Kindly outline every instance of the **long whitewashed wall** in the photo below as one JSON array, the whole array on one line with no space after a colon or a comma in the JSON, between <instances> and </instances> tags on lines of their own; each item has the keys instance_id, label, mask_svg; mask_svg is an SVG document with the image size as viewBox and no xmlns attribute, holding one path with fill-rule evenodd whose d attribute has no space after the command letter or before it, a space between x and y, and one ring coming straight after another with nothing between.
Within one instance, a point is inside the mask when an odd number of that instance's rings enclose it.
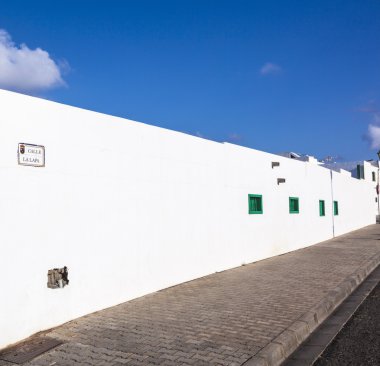
<instances>
[{"instance_id":1,"label":"long whitewashed wall","mask_svg":"<svg viewBox=\"0 0 380 366\"><path fill-rule=\"evenodd\" d=\"M369 181L354 179L344 174L333 172L310 163L297 161L230 144L223 144L164 129L0 90L0 274L1 282L0 311L0 348L42 330L94 311L170 286L215 272L273 256L313 244L347 232L375 222L373 185ZM20 166L17 162L17 147L19 142L44 145L46 149L46 166L42 168ZM68 266L70 284L62 289L47 289L47 269ZM248 193L263 195L263 215L248 215ZM289 214L289 196L299 197L300 214ZM326 201L326 216L319 217L318 202L321 198ZM339 216L332 216L332 199L339 201ZM281 166L272 168L271 161L279 161ZM278 177L287 179L285 183L277 185Z\"/></svg>"}]
</instances>

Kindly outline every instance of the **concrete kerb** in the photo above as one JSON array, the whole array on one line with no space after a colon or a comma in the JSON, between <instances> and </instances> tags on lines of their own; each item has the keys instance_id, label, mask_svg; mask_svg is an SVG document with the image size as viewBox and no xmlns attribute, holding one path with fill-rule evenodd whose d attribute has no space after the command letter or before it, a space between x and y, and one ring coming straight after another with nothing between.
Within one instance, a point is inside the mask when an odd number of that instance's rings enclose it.
<instances>
[{"instance_id":1,"label":"concrete kerb","mask_svg":"<svg viewBox=\"0 0 380 366\"><path fill-rule=\"evenodd\" d=\"M340 283L336 288L332 290L315 306L303 315L296 321L266 346L244 364L244 366L275 366L279 365L286 360L309 335L338 307L380 263L380 254L376 254L372 259L363 264L364 265Z\"/></svg>"}]
</instances>

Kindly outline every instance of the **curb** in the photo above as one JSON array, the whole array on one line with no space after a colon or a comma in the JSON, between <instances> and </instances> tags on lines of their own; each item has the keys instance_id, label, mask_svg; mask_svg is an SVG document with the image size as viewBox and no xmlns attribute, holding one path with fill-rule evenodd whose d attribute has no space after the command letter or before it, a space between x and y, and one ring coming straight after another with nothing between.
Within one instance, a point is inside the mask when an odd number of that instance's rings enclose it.
<instances>
[{"instance_id":1,"label":"curb","mask_svg":"<svg viewBox=\"0 0 380 366\"><path fill-rule=\"evenodd\" d=\"M362 267L358 269L344 280L335 288L328 293L321 301L304 314L279 335L244 364L244 366L277 366L284 362L313 331L342 303L365 279L380 263L380 253L374 256Z\"/></svg>"}]
</instances>

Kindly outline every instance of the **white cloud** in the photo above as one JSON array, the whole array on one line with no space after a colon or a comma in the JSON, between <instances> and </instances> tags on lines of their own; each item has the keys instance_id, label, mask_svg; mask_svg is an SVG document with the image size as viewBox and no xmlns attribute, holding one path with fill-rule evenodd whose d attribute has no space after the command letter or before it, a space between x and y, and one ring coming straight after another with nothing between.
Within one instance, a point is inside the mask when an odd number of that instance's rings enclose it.
<instances>
[{"instance_id":1,"label":"white cloud","mask_svg":"<svg viewBox=\"0 0 380 366\"><path fill-rule=\"evenodd\" d=\"M371 119L368 128L367 133L363 137L363 139L368 141L371 149L380 149L380 111L375 100L371 99L365 105L357 109L358 112L365 113L369 115Z\"/></svg>"},{"instance_id":2,"label":"white cloud","mask_svg":"<svg viewBox=\"0 0 380 366\"><path fill-rule=\"evenodd\" d=\"M61 70L57 63L51 59L49 53L39 48L33 50L29 48L23 43L19 46L15 45L7 31L0 29L0 88L8 89L16 91L29 92L48 89L66 85L62 77Z\"/></svg>"},{"instance_id":3,"label":"white cloud","mask_svg":"<svg viewBox=\"0 0 380 366\"><path fill-rule=\"evenodd\" d=\"M370 142L371 148L374 149L380 149L380 113L375 113L373 116L373 123L371 123L368 127L368 135Z\"/></svg>"},{"instance_id":4,"label":"white cloud","mask_svg":"<svg viewBox=\"0 0 380 366\"><path fill-rule=\"evenodd\" d=\"M281 72L282 70L282 69L279 65L269 62L267 62L262 66L260 70L260 74L263 75L277 74Z\"/></svg>"}]
</instances>

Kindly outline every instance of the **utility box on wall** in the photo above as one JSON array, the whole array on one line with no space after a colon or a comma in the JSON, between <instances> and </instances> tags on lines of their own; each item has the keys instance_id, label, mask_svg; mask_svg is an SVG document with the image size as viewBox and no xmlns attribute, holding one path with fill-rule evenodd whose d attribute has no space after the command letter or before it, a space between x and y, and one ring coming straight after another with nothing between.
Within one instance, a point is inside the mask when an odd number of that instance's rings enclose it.
<instances>
[{"instance_id":1,"label":"utility box on wall","mask_svg":"<svg viewBox=\"0 0 380 366\"><path fill-rule=\"evenodd\" d=\"M58 288L62 288L69 284L68 275L68 270L66 266L64 267L59 269L57 268L49 270L48 271L48 278L47 287L50 288L54 289Z\"/></svg>"}]
</instances>

